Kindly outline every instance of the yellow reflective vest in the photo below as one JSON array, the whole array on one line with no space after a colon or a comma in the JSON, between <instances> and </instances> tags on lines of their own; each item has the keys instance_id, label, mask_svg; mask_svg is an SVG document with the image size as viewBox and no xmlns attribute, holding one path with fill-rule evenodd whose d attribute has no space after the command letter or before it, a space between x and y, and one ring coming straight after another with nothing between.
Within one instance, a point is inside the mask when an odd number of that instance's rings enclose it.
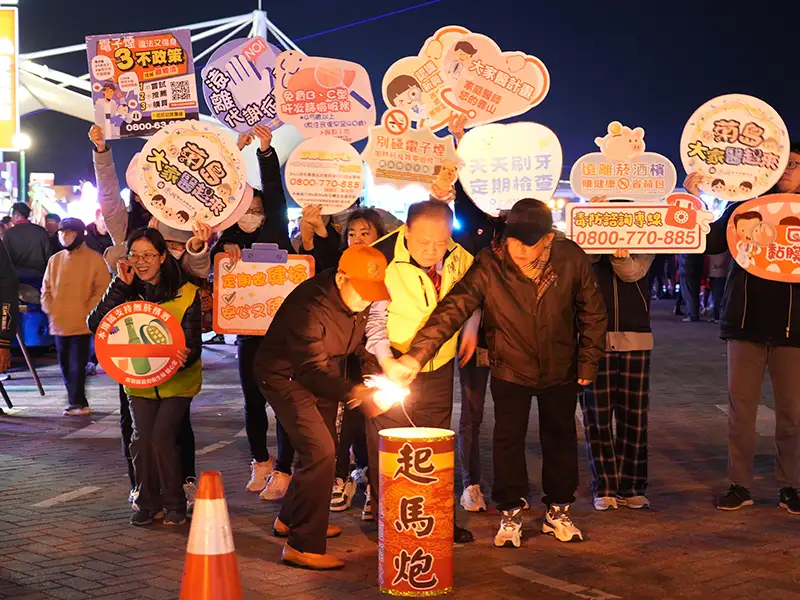
<instances>
[{"instance_id":1,"label":"yellow reflective vest","mask_svg":"<svg viewBox=\"0 0 800 600\"><path fill-rule=\"evenodd\" d=\"M473 256L462 247L451 239L443 261L441 290L438 296L432 281L425 271L414 263L406 246L405 235L405 225L373 244L387 256L388 265L385 281L391 295L388 314L387 331L392 348L404 353L408 350L415 335L425 324L438 303L466 273L473 261ZM423 367L424 372L434 371L445 365L456 357L459 333L456 334L442 346L432 360Z\"/></svg>"},{"instance_id":2,"label":"yellow reflective vest","mask_svg":"<svg viewBox=\"0 0 800 600\"><path fill-rule=\"evenodd\" d=\"M199 359L188 367L177 371L174 376L161 385L150 388L131 388L126 386L125 390L128 395L144 398L155 399L175 397L192 398L200 392L202 381L202 361ZM168 311L171 316L181 323L186 312L192 304L198 292L198 287L190 283L185 283L179 290L178 294L174 299L158 304L164 309Z\"/></svg>"}]
</instances>

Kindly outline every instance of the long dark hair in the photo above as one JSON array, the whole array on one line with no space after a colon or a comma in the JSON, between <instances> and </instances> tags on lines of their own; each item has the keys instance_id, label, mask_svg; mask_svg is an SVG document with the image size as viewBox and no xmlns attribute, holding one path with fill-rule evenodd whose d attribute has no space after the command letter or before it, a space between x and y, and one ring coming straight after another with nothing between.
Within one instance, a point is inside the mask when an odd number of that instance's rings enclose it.
<instances>
[{"instance_id":1,"label":"long dark hair","mask_svg":"<svg viewBox=\"0 0 800 600\"><path fill-rule=\"evenodd\" d=\"M378 234L378 240L387 234L387 230L380 213L373 209L369 208L365 208L355 210L349 214L342 229L342 249L348 248L348 240L349 232L355 222L361 220L366 221L374 226Z\"/></svg>"},{"instance_id":2,"label":"long dark hair","mask_svg":"<svg viewBox=\"0 0 800 600\"><path fill-rule=\"evenodd\" d=\"M166 257L160 269L160 277L158 282L154 287L154 295L158 302L164 302L175 298L183 282L180 266L176 259L169 253L166 242L163 236L156 228L141 228L132 232L127 239L126 246L127 253L130 254L133 245L136 241L144 239L150 242L159 254ZM136 275L134 284L144 286L143 282Z\"/></svg>"}]
</instances>

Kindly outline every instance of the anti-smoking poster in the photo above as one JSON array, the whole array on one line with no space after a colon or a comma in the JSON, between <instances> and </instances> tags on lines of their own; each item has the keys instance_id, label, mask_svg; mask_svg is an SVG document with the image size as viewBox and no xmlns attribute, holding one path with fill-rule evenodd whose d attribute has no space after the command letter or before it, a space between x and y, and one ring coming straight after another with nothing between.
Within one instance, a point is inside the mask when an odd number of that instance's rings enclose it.
<instances>
[{"instance_id":1,"label":"anti-smoking poster","mask_svg":"<svg viewBox=\"0 0 800 600\"><path fill-rule=\"evenodd\" d=\"M107 140L133 137L146 137L154 134L161 128L171 123L199 118L199 114L190 29L92 36L86 36L87 52L94 110L95 123L103 128Z\"/></svg>"}]
</instances>

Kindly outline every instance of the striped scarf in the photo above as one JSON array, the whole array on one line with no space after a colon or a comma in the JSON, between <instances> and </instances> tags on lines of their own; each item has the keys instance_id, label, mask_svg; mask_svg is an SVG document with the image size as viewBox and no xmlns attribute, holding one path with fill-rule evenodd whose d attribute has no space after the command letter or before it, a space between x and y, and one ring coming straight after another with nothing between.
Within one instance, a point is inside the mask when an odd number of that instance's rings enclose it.
<instances>
[{"instance_id":1,"label":"striped scarf","mask_svg":"<svg viewBox=\"0 0 800 600\"><path fill-rule=\"evenodd\" d=\"M550 263L550 257L552 246L552 238L544 249L541 255L527 266L520 268L523 274L537 285L537 302L539 302L547 290L553 285L557 278L557 276Z\"/></svg>"}]
</instances>

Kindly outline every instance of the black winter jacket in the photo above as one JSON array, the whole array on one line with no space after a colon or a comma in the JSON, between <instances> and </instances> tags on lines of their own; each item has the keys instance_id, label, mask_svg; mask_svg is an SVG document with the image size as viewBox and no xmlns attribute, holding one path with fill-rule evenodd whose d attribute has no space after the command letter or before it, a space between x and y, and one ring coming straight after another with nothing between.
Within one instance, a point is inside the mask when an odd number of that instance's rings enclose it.
<instances>
[{"instance_id":1,"label":"black winter jacket","mask_svg":"<svg viewBox=\"0 0 800 600\"><path fill-rule=\"evenodd\" d=\"M117 276L112 281L103 298L88 316L87 324L92 333L96 332L102 320L106 314L121 304L132 301L141 300L158 304L168 301L172 299L159 294L156 287L143 282L137 276L131 285L126 284ZM190 366L200 359L202 350L202 315L200 294L198 290L193 302L184 315L181 324L190 353L187 361L183 368Z\"/></svg>"},{"instance_id":2,"label":"black winter jacket","mask_svg":"<svg viewBox=\"0 0 800 600\"><path fill-rule=\"evenodd\" d=\"M8 349L18 330L19 316L19 284L17 274L2 240L0 240L0 349Z\"/></svg>"},{"instance_id":3,"label":"black winter jacket","mask_svg":"<svg viewBox=\"0 0 800 600\"><path fill-rule=\"evenodd\" d=\"M347 379L345 364L348 356L355 355L363 360L374 361L365 348L365 328L369 309L355 314L346 306L335 283L335 271L329 269L302 283L290 293L275 316L256 355L254 366L255 376L265 390L275 387L275 380L295 380L314 395L339 401L346 401L357 383Z\"/></svg>"},{"instance_id":4,"label":"black winter jacket","mask_svg":"<svg viewBox=\"0 0 800 600\"><path fill-rule=\"evenodd\" d=\"M100 234L95 223L90 223L86 228L85 242L88 247L102 256L107 249L113 246L113 241L109 233L104 234Z\"/></svg>"},{"instance_id":5,"label":"black winter jacket","mask_svg":"<svg viewBox=\"0 0 800 600\"><path fill-rule=\"evenodd\" d=\"M493 240L501 234L503 227L503 221L499 218L490 217L482 211L470 200L459 180L455 185L456 194L454 201L455 215L460 227L454 230L452 238L475 257L482 249L490 247Z\"/></svg>"},{"instance_id":6,"label":"black winter jacket","mask_svg":"<svg viewBox=\"0 0 800 600\"><path fill-rule=\"evenodd\" d=\"M767 280L751 275L741 268L735 260L731 260L724 291L720 323L721 329L720 337L725 340L736 339L775 346L787 346L800 347L800 284L792 284ZM741 203L730 204L721 217L713 223L707 238L706 254L720 254L728 249L726 233L728 222L733 212Z\"/></svg>"},{"instance_id":7,"label":"black winter jacket","mask_svg":"<svg viewBox=\"0 0 800 600\"><path fill-rule=\"evenodd\" d=\"M216 254L224 251L225 244L235 244L244 249L251 248L254 243L275 243L282 249L293 255L294 251L289 238L287 204L281 179L279 158L272 148L265 153L258 149L257 154L260 169L262 186L261 195L265 213L265 223L255 231L250 233L245 232L236 224L225 230L211 251L212 265Z\"/></svg>"},{"instance_id":8,"label":"black winter jacket","mask_svg":"<svg viewBox=\"0 0 800 600\"><path fill-rule=\"evenodd\" d=\"M434 355L439 347L457 331L477 307L482 304L492 377L539 390L574 382L578 379L595 380L599 361L604 355L607 318L605 306L588 258L578 245L567 239L556 237L553 242L550 261L558 279L537 303L537 287L502 250L486 249L480 252L473 266L439 304L412 343L409 354L425 365Z\"/></svg>"},{"instance_id":9,"label":"black winter jacket","mask_svg":"<svg viewBox=\"0 0 800 600\"><path fill-rule=\"evenodd\" d=\"M614 260L610 255L603 255L592 265L608 311L608 331L619 332L651 332L650 311L651 298L648 287L648 273L651 260L643 255L635 255L627 261L645 261L640 265L644 275L636 281L627 281L616 272Z\"/></svg>"}]
</instances>

